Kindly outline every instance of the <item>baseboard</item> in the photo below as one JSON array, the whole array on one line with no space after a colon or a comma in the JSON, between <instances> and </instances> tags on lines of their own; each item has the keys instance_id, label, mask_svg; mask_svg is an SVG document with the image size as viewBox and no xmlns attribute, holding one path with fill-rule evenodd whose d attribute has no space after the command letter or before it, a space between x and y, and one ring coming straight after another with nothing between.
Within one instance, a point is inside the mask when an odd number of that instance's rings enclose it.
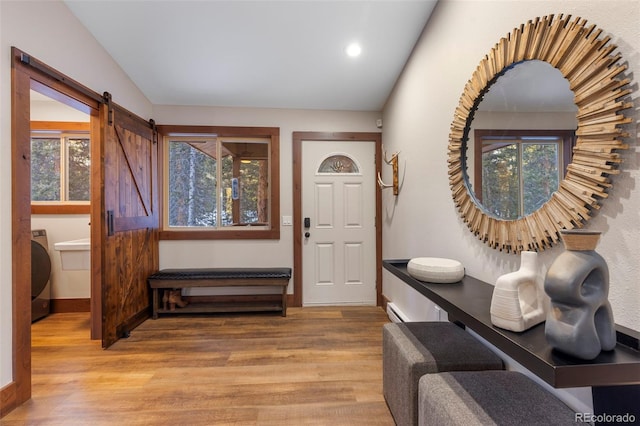
<instances>
[{"instance_id":1,"label":"baseboard","mask_svg":"<svg viewBox=\"0 0 640 426\"><path fill-rule=\"evenodd\" d=\"M386 311L388 303L392 302L384 295L382 295L382 304L381 306L384 311Z\"/></svg>"},{"instance_id":2,"label":"baseboard","mask_svg":"<svg viewBox=\"0 0 640 426\"><path fill-rule=\"evenodd\" d=\"M91 312L91 306L89 298L76 298L72 299L51 299L51 313L61 313L84 312Z\"/></svg>"},{"instance_id":3,"label":"baseboard","mask_svg":"<svg viewBox=\"0 0 640 426\"><path fill-rule=\"evenodd\" d=\"M15 382L10 382L0 390L0 419L16 408L16 386Z\"/></svg>"}]
</instances>

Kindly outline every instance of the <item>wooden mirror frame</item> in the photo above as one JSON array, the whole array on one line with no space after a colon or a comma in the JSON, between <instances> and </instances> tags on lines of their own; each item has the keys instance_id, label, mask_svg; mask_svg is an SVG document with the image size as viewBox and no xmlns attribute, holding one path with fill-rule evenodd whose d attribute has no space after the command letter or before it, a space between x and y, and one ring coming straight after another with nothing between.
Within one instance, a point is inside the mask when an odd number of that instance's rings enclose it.
<instances>
[{"instance_id":1,"label":"wooden mirror frame","mask_svg":"<svg viewBox=\"0 0 640 426\"><path fill-rule=\"evenodd\" d=\"M499 41L480 63L465 87L455 112L449 137L448 154L448 172L451 191L457 210L473 234L493 248L512 253L518 253L524 250L541 251L559 241L561 229L580 228L590 218L592 210L600 207L599 199L607 198L607 189L613 187L607 175L619 174L617 167L621 160L616 150L629 148L620 139L630 136L619 127L632 121L619 112L633 105L620 99L631 93L631 88L622 88L630 83L629 78L617 78L628 66L620 63L621 54L611 54L618 46L608 45L610 37L598 38L603 31L579 17L570 22L571 15L555 17L550 15L521 25ZM468 137L475 112L483 97L495 80L518 63L535 59L544 61L557 68L569 82L578 109L576 139L572 160L558 189L540 209L516 220L504 220L490 215L476 199L471 188L466 170L466 153Z\"/></svg>"}]
</instances>

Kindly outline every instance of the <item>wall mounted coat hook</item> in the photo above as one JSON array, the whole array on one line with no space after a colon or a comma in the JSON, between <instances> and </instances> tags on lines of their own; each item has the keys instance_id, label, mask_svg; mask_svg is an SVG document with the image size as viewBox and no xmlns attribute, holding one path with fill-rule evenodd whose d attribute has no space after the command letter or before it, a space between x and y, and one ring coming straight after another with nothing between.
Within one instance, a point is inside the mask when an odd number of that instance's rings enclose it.
<instances>
[{"instance_id":1,"label":"wall mounted coat hook","mask_svg":"<svg viewBox=\"0 0 640 426\"><path fill-rule=\"evenodd\" d=\"M399 151L393 154L390 159L387 159L387 155L383 146L382 149L384 158L384 162L392 166L393 180L393 184L385 184L381 177L380 172L378 172L377 180L379 185L381 189L389 188L393 188L393 194L398 195L399 188L398 177L398 159Z\"/></svg>"}]
</instances>

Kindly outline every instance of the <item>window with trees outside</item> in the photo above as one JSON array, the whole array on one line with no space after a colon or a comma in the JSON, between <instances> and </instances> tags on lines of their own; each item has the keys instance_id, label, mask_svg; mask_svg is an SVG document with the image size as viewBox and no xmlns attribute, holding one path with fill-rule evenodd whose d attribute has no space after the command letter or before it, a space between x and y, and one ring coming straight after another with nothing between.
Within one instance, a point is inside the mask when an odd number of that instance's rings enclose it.
<instances>
[{"instance_id":1,"label":"window with trees outside","mask_svg":"<svg viewBox=\"0 0 640 426\"><path fill-rule=\"evenodd\" d=\"M273 157L277 155L279 130L275 128L229 128L225 127L193 128L186 126L159 126L163 133L164 193L163 226L161 239L246 238L279 238L278 209L274 204L279 203L278 183L275 179L280 175L273 169L279 162Z\"/></svg>"},{"instance_id":2,"label":"window with trees outside","mask_svg":"<svg viewBox=\"0 0 640 426\"><path fill-rule=\"evenodd\" d=\"M46 130L33 129L31 135L31 196L32 206L61 205L89 205L90 199L91 156L90 149L90 136L89 131L77 130L78 127L88 129L88 123L75 123L76 130L71 130L64 128L65 123L49 123ZM59 124L60 130L52 130L52 128Z\"/></svg>"},{"instance_id":3,"label":"window with trees outside","mask_svg":"<svg viewBox=\"0 0 640 426\"><path fill-rule=\"evenodd\" d=\"M496 217L507 220L511 220L531 214L547 202L558 188L569 162L574 131L537 131L517 130L503 131L476 130L475 137L476 150L475 157L475 195L489 213Z\"/></svg>"}]
</instances>

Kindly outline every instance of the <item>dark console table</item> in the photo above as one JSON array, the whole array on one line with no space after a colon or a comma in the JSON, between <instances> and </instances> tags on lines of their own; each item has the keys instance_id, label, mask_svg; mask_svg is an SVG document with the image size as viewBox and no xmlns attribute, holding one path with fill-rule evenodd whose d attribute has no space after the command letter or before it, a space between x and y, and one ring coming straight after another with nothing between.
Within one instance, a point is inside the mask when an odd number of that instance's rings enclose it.
<instances>
[{"instance_id":1,"label":"dark console table","mask_svg":"<svg viewBox=\"0 0 640 426\"><path fill-rule=\"evenodd\" d=\"M595 413L635 413L636 420L640 421L640 356L637 337L618 331L619 342L614 350L603 352L596 358L590 361L581 360L559 352L549 347L544 334L544 323L520 333L513 332L493 326L490 317L490 306L494 286L466 275L459 283L445 284L428 283L418 280L409 275L407 271L408 260L384 260L383 264L384 268L442 308L448 313L450 321L458 322L472 330L546 382L556 388L581 387L592 387L594 407Z\"/></svg>"}]
</instances>

